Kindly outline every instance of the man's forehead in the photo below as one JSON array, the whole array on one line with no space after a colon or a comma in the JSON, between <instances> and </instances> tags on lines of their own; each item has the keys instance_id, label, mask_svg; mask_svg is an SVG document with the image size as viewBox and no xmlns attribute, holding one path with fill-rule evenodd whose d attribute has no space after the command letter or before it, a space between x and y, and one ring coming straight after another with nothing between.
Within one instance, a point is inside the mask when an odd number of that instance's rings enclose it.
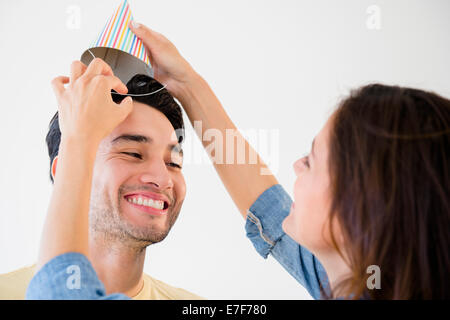
<instances>
[{"instance_id":1,"label":"man's forehead","mask_svg":"<svg viewBox=\"0 0 450 320\"><path fill-rule=\"evenodd\" d=\"M131 135L145 137L148 139L141 139L141 142L148 143L155 141L159 143L173 144L179 142L175 131L171 123L163 113L152 107L142 103L134 102L133 105L133 110L127 118L113 131L109 137L111 142L118 137L122 135Z\"/></svg>"}]
</instances>

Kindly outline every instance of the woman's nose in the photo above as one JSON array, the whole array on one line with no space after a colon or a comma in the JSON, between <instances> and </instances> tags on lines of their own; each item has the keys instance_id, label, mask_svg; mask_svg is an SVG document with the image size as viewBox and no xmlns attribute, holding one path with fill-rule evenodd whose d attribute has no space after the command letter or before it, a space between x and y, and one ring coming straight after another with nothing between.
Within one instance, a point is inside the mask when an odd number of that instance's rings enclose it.
<instances>
[{"instance_id":1,"label":"woman's nose","mask_svg":"<svg viewBox=\"0 0 450 320\"><path fill-rule=\"evenodd\" d=\"M302 159L303 158L301 158L296 161L295 161L293 165L294 171L297 176L301 174L303 166Z\"/></svg>"}]
</instances>

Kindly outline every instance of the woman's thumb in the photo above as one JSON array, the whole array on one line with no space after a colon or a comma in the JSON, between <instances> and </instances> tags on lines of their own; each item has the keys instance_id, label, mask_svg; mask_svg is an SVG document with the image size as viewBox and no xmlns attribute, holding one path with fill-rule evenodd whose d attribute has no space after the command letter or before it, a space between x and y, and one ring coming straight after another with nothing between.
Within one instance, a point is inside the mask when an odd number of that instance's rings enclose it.
<instances>
[{"instance_id":1,"label":"woman's thumb","mask_svg":"<svg viewBox=\"0 0 450 320\"><path fill-rule=\"evenodd\" d=\"M133 20L129 23L129 28L130 28L132 32L136 34L136 36L142 40L146 46L150 47L151 43L152 45L153 35L154 35L152 30L145 26Z\"/></svg>"},{"instance_id":2,"label":"woman's thumb","mask_svg":"<svg viewBox=\"0 0 450 320\"><path fill-rule=\"evenodd\" d=\"M124 119L130 113L131 113L133 106L133 101L131 97L129 96L127 96L127 97L123 99L119 105L119 107L124 115Z\"/></svg>"}]
</instances>

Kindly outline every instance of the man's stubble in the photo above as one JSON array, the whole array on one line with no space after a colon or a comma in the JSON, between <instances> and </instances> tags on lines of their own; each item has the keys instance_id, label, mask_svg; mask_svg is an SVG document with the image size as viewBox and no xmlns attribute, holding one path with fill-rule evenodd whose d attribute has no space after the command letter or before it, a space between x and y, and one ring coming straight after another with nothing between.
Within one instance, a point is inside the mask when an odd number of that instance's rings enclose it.
<instances>
[{"instance_id":1,"label":"man's stubble","mask_svg":"<svg viewBox=\"0 0 450 320\"><path fill-rule=\"evenodd\" d=\"M100 188L93 186L91 193L89 219L90 234L96 238L100 237L104 239L109 243L114 243L129 247L138 250L143 250L149 245L160 242L165 239L176 220L180 212L182 203L177 203L176 198L171 199L172 204L167 213L166 222L164 230L157 230L151 222L145 226L138 226L134 225L125 219L120 209L123 199L123 195L131 189L123 186L119 188L117 200L113 201L104 188ZM148 216L152 220L157 217ZM145 188L140 187L139 190L145 190Z\"/></svg>"}]
</instances>

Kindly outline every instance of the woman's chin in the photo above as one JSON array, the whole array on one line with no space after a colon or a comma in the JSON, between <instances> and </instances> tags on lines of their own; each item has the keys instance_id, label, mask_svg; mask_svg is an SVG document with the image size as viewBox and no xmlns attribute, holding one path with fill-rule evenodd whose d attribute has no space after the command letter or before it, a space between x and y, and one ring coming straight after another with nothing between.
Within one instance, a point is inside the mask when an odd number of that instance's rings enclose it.
<instances>
[{"instance_id":1,"label":"woman's chin","mask_svg":"<svg viewBox=\"0 0 450 320\"><path fill-rule=\"evenodd\" d=\"M298 243L297 234L297 232L295 232L295 225L293 219L292 210L291 213L283 220L282 225L282 230L290 237L295 241Z\"/></svg>"},{"instance_id":2,"label":"woman's chin","mask_svg":"<svg viewBox=\"0 0 450 320\"><path fill-rule=\"evenodd\" d=\"M300 245L305 246L305 235L301 233L304 231L299 224L298 218L297 216L297 221L295 215L293 208L291 208L291 211L287 217L283 220L282 225L282 230L292 239L298 244Z\"/></svg>"}]
</instances>

